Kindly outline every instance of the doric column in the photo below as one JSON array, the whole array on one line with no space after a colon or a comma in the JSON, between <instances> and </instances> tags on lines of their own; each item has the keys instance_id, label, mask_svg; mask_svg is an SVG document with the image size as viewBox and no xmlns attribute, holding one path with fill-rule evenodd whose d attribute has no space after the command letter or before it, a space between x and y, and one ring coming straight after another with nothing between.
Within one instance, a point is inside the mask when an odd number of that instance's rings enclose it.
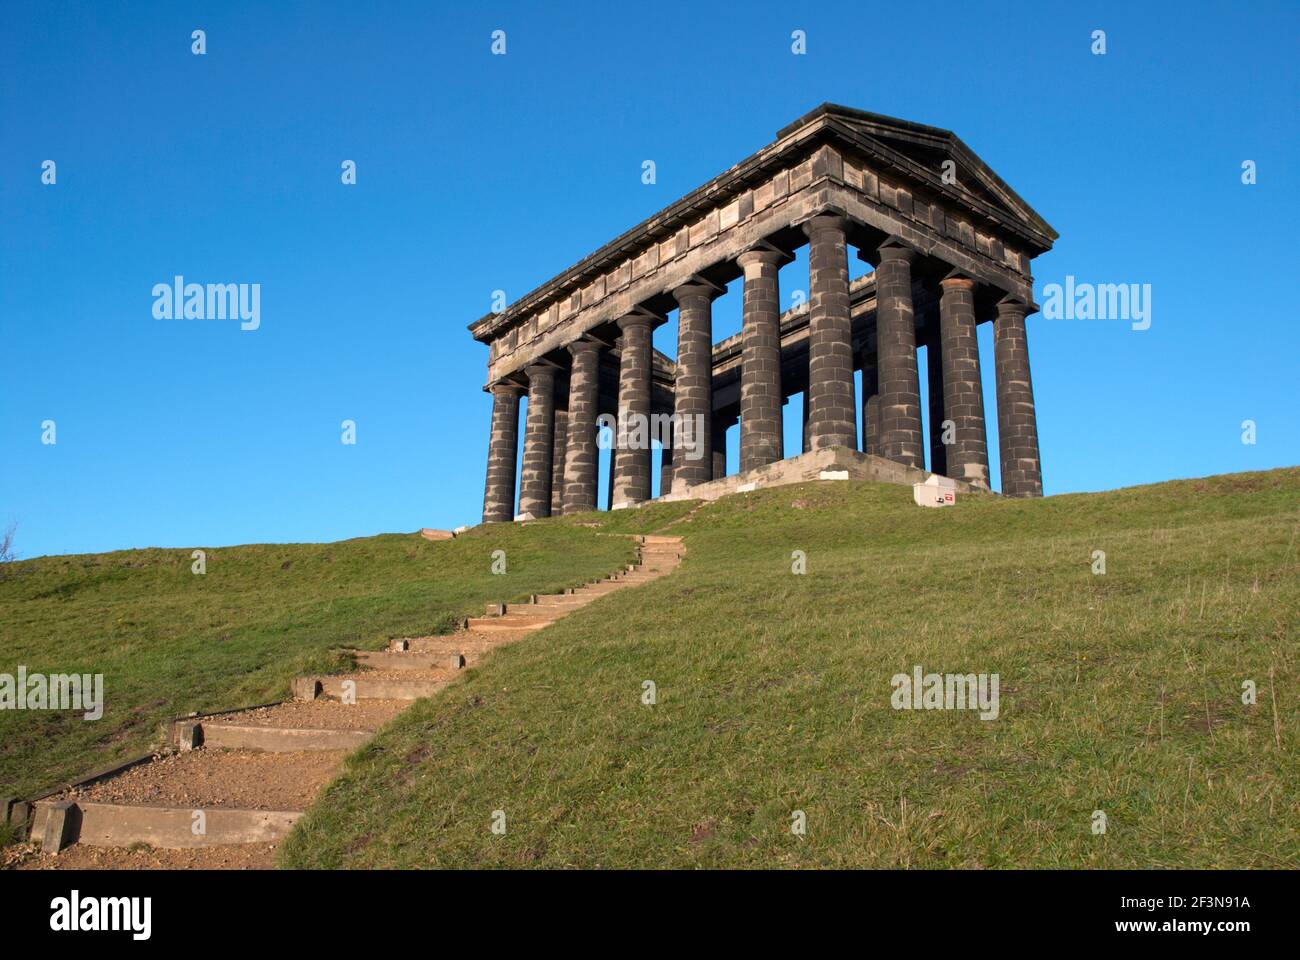
<instances>
[{"instance_id":1,"label":"doric column","mask_svg":"<svg viewBox=\"0 0 1300 960\"><path fill-rule=\"evenodd\" d=\"M1012 299L1005 299L998 304L994 335L995 343L995 368L998 414L1002 488L1003 495L1014 497L1034 497L1042 495L1042 487L1035 408L1028 356L1025 322L1026 304Z\"/></svg>"},{"instance_id":2,"label":"doric column","mask_svg":"<svg viewBox=\"0 0 1300 960\"><path fill-rule=\"evenodd\" d=\"M651 392L652 334L653 321L649 315L637 313L626 315L617 322L622 332L619 382L617 447L615 459L612 500L615 508L643 502L651 497L651 449L649 439Z\"/></svg>"},{"instance_id":3,"label":"doric column","mask_svg":"<svg viewBox=\"0 0 1300 960\"><path fill-rule=\"evenodd\" d=\"M953 276L941 281L940 322L944 417L953 422L953 442L947 449L947 475L959 480L964 480L981 489L989 490L989 470L984 405L974 303L975 282L969 278Z\"/></svg>"},{"instance_id":4,"label":"doric column","mask_svg":"<svg viewBox=\"0 0 1300 960\"><path fill-rule=\"evenodd\" d=\"M736 258L744 272L740 420L740 472L747 471L782 459L782 408L778 269L785 255L770 248L750 250Z\"/></svg>"},{"instance_id":5,"label":"doric column","mask_svg":"<svg viewBox=\"0 0 1300 960\"><path fill-rule=\"evenodd\" d=\"M692 283L677 288L672 292L679 306L678 323L678 349L674 390L674 410L683 433L676 439L687 447L674 460L672 475L673 492L683 492L695 485L712 479L712 331L711 305L718 289L703 283ZM670 492L661 475L661 493Z\"/></svg>"},{"instance_id":6,"label":"doric column","mask_svg":"<svg viewBox=\"0 0 1300 960\"><path fill-rule=\"evenodd\" d=\"M536 363L526 369L529 379L528 404L526 418L523 461L520 479L519 515L528 519L550 516L553 440L554 396L554 367Z\"/></svg>"},{"instance_id":7,"label":"doric column","mask_svg":"<svg viewBox=\"0 0 1300 960\"><path fill-rule=\"evenodd\" d=\"M911 281L912 250L888 240L879 250L879 265L877 269L877 350L880 392L880 456L917 468L924 468L924 458Z\"/></svg>"},{"instance_id":8,"label":"doric column","mask_svg":"<svg viewBox=\"0 0 1300 960\"><path fill-rule=\"evenodd\" d=\"M560 516L563 511L563 498L565 478L565 467L567 455L567 410L561 408L557 405L554 412L553 431L551 493L550 516Z\"/></svg>"},{"instance_id":9,"label":"doric column","mask_svg":"<svg viewBox=\"0 0 1300 960\"><path fill-rule=\"evenodd\" d=\"M665 437L661 438L662 444L660 462L660 497L671 492L673 488L676 459L682 459L675 456L676 452L673 448L673 428L670 422L667 428Z\"/></svg>"},{"instance_id":10,"label":"doric column","mask_svg":"<svg viewBox=\"0 0 1300 960\"><path fill-rule=\"evenodd\" d=\"M597 430L600 345L591 341L581 340L569 345L572 361L570 376L566 450L564 464L563 512L567 514L595 510L598 485L598 455Z\"/></svg>"},{"instance_id":11,"label":"doric column","mask_svg":"<svg viewBox=\"0 0 1300 960\"><path fill-rule=\"evenodd\" d=\"M493 407L483 510L483 522L511 521L514 515L518 433L520 387L512 383L498 383L492 387Z\"/></svg>"},{"instance_id":12,"label":"doric column","mask_svg":"<svg viewBox=\"0 0 1300 960\"><path fill-rule=\"evenodd\" d=\"M726 443L726 431L735 419L727 417L715 415L712 422L712 437L714 441L712 453L712 480L723 479L727 474Z\"/></svg>"},{"instance_id":13,"label":"doric column","mask_svg":"<svg viewBox=\"0 0 1300 960\"><path fill-rule=\"evenodd\" d=\"M949 477L947 447L943 442L944 431L943 424L947 417L945 413L944 370L944 357L941 345L941 334L935 329L929 337L926 349L928 381L930 471Z\"/></svg>"},{"instance_id":14,"label":"doric column","mask_svg":"<svg viewBox=\"0 0 1300 960\"><path fill-rule=\"evenodd\" d=\"M854 395L852 339L845 220L836 216L817 216L802 226L809 239L810 294L809 299L809 362L810 446L813 451L833 446L857 447Z\"/></svg>"},{"instance_id":15,"label":"doric column","mask_svg":"<svg viewBox=\"0 0 1300 960\"><path fill-rule=\"evenodd\" d=\"M606 512L612 510L614 502L614 485L613 480L615 468L615 463L617 452L615 439L615 445L611 445L606 458L607 462L606 470L607 478L607 484L605 508ZM614 417L618 416L615 412Z\"/></svg>"},{"instance_id":16,"label":"doric column","mask_svg":"<svg viewBox=\"0 0 1300 960\"><path fill-rule=\"evenodd\" d=\"M876 363L868 359L864 348L861 362L862 378L862 452L879 456L880 420L879 381Z\"/></svg>"}]
</instances>

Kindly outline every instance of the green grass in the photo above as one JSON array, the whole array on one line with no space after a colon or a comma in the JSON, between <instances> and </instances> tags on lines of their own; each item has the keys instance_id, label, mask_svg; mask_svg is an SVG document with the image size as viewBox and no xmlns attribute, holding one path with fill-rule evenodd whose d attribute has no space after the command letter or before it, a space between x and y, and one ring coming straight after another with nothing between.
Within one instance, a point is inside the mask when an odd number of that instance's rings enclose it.
<instances>
[{"instance_id":1,"label":"green grass","mask_svg":"<svg viewBox=\"0 0 1300 960\"><path fill-rule=\"evenodd\" d=\"M576 520L645 533L664 526L686 538L690 555L674 576L599 600L544 631L494 653L461 682L409 709L353 757L282 848L282 864L293 867L1271 867L1300 865L1296 643L1300 622L1300 470L1290 469L1032 501L969 496L948 510L918 510L905 487L845 482L770 489L699 507L674 503ZM965 711L895 711L889 678L917 664L928 672L999 673L1002 715L992 722ZM793 550L807 553L807 575L791 574ZM657 684L657 704L641 704L643 680ZM1093 550L1106 551L1106 575L1091 572ZM1257 705L1240 702L1246 679L1258 686ZM807 835L790 832L795 810L807 815ZM1093 811L1108 815L1106 834L1091 833ZM490 830L496 809L506 813L505 835ZM569 517L530 530L573 526Z\"/></svg>"},{"instance_id":2,"label":"green grass","mask_svg":"<svg viewBox=\"0 0 1300 960\"><path fill-rule=\"evenodd\" d=\"M253 545L208 550L205 575L191 573L191 549L155 549L43 558L0 567L0 672L16 674L19 664L31 671L104 674L105 714L99 721L87 722L77 712L0 710L0 795L26 796L161 743L164 721L184 712L215 710L283 698L295 674L351 668L350 658L337 652L339 647L380 648L389 638L446 631L462 616L482 613L484 604L562 588L606 573L632 558L631 542L570 525L504 525L478 528L453 541L433 543L414 535L389 535L328 544ZM491 553L506 551L506 575L491 574Z\"/></svg>"}]
</instances>

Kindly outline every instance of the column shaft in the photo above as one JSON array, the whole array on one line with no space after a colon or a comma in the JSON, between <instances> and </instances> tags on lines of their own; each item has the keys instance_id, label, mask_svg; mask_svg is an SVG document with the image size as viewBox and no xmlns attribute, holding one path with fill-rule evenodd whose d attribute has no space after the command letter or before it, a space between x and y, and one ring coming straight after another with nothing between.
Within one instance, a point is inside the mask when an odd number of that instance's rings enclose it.
<instances>
[{"instance_id":1,"label":"column shaft","mask_svg":"<svg viewBox=\"0 0 1300 960\"><path fill-rule=\"evenodd\" d=\"M557 516L562 515L567 451L567 424L568 414L566 409L561 408L557 405L554 411L552 455L552 470L550 515Z\"/></svg>"},{"instance_id":2,"label":"column shaft","mask_svg":"<svg viewBox=\"0 0 1300 960\"><path fill-rule=\"evenodd\" d=\"M810 444L813 451L833 446L857 448L856 413L854 398L852 339L845 220L834 216L817 216L803 226L809 240L810 293L809 300L809 356Z\"/></svg>"},{"instance_id":3,"label":"column shaft","mask_svg":"<svg viewBox=\"0 0 1300 960\"><path fill-rule=\"evenodd\" d=\"M483 522L511 521L514 517L519 413L519 399L523 390L514 384L498 384L492 388L493 407L483 510Z\"/></svg>"},{"instance_id":4,"label":"column shaft","mask_svg":"<svg viewBox=\"0 0 1300 960\"><path fill-rule=\"evenodd\" d=\"M673 460L672 488L666 487L661 476L661 492L683 492L692 486L712 479L712 331L711 303L716 290L703 284L688 284L673 291L678 304L678 351L674 392L674 411L679 425L674 440L679 447Z\"/></svg>"},{"instance_id":5,"label":"column shaft","mask_svg":"<svg viewBox=\"0 0 1300 960\"><path fill-rule=\"evenodd\" d=\"M678 458L673 447L673 436L674 432L671 424L668 425L666 437L661 438L662 442L660 461L660 496L670 493L673 488L675 469L675 462Z\"/></svg>"},{"instance_id":6,"label":"column shaft","mask_svg":"<svg viewBox=\"0 0 1300 960\"><path fill-rule=\"evenodd\" d=\"M726 432L733 420L724 417L717 416L713 417L712 430L713 445L712 454L712 479L716 480L727 477Z\"/></svg>"},{"instance_id":7,"label":"column shaft","mask_svg":"<svg viewBox=\"0 0 1300 960\"><path fill-rule=\"evenodd\" d=\"M911 281L911 251L899 246L888 245L880 248L880 262L877 268L877 349L880 391L880 456L918 468L924 468L923 446Z\"/></svg>"},{"instance_id":8,"label":"column shaft","mask_svg":"<svg viewBox=\"0 0 1300 960\"><path fill-rule=\"evenodd\" d=\"M597 430L600 345L589 341L580 341L568 346L573 358L570 374L568 420L566 425L567 443L564 466L563 510L565 514L595 510L598 490L598 455Z\"/></svg>"},{"instance_id":9,"label":"column shaft","mask_svg":"<svg viewBox=\"0 0 1300 960\"><path fill-rule=\"evenodd\" d=\"M651 399L652 325L650 316L630 313L618 322L622 331L618 407L618 445L615 457L613 507L632 505L649 499L651 487L650 405Z\"/></svg>"},{"instance_id":10,"label":"column shaft","mask_svg":"<svg viewBox=\"0 0 1300 960\"><path fill-rule=\"evenodd\" d=\"M529 379L528 404L526 418L523 462L521 470L519 512L522 517L538 518L550 516L553 442L554 400L554 368L542 365L536 365L526 368Z\"/></svg>"},{"instance_id":11,"label":"column shaft","mask_svg":"<svg viewBox=\"0 0 1300 960\"><path fill-rule=\"evenodd\" d=\"M862 363L862 452L873 455L880 455L880 414L878 369L875 362L868 360L864 351Z\"/></svg>"},{"instance_id":12,"label":"column shaft","mask_svg":"<svg viewBox=\"0 0 1300 960\"><path fill-rule=\"evenodd\" d=\"M944 421L949 417L945 412L944 358L940 334L933 330L926 345L928 382L930 471L949 477L947 447L943 442L944 432Z\"/></svg>"},{"instance_id":13,"label":"column shaft","mask_svg":"<svg viewBox=\"0 0 1300 960\"><path fill-rule=\"evenodd\" d=\"M740 421L740 471L747 471L782 459L782 411L778 271L784 255L774 250L762 249L743 253L737 261L744 271Z\"/></svg>"},{"instance_id":14,"label":"column shaft","mask_svg":"<svg viewBox=\"0 0 1300 960\"><path fill-rule=\"evenodd\" d=\"M995 324L995 363L1002 487L1004 496L1033 497L1042 495L1042 487L1035 408L1028 356L1024 304L1014 301L999 302Z\"/></svg>"},{"instance_id":15,"label":"column shaft","mask_svg":"<svg viewBox=\"0 0 1300 960\"><path fill-rule=\"evenodd\" d=\"M974 281L966 278L954 277L941 282L940 323L944 408L945 417L953 423L953 442L947 449L947 475L985 490L989 489L989 469L984 405L974 302Z\"/></svg>"}]
</instances>

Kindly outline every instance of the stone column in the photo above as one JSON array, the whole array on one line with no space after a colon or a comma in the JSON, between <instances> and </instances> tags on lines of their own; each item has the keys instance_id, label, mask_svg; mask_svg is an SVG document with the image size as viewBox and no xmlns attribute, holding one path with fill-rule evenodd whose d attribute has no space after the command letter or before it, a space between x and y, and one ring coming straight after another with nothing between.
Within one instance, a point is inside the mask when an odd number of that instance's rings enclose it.
<instances>
[{"instance_id":1,"label":"stone column","mask_svg":"<svg viewBox=\"0 0 1300 960\"><path fill-rule=\"evenodd\" d=\"M940 334L936 331L932 331L927 343L928 397L929 405L929 435L930 471L949 477L948 466L947 447L943 442L943 423L947 417L945 412L944 373L944 362Z\"/></svg>"},{"instance_id":2,"label":"stone column","mask_svg":"<svg viewBox=\"0 0 1300 960\"><path fill-rule=\"evenodd\" d=\"M854 400L852 339L845 220L836 216L817 216L802 226L809 239L810 294L809 299L809 362L810 446L813 451L833 446L857 448L856 415Z\"/></svg>"},{"instance_id":3,"label":"stone column","mask_svg":"<svg viewBox=\"0 0 1300 960\"><path fill-rule=\"evenodd\" d=\"M740 422L740 471L744 472L782 459L782 410L778 275L779 265L786 256L773 249L755 249L740 255L736 260L744 272Z\"/></svg>"},{"instance_id":4,"label":"stone column","mask_svg":"<svg viewBox=\"0 0 1300 960\"><path fill-rule=\"evenodd\" d=\"M995 368L998 414L1002 487L1003 495L1013 497L1034 497L1042 495L1042 487L1035 408L1028 356L1025 322L1026 305L1010 298L998 303L995 324Z\"/></svg>"},{"instance_id":5,"label":"stone column","mask_svg":"<svg viewBox=\"0 0 1300 960\"><path fill-rule=\"evenodd\" d=\"M714 442L712 452L712 480L723 479L727 474L726 445L725 439L727 430L733 421L729 418L718 416L714 416L712 424L712 437Z\"/></svg>"},{"instance_id":6,"label":"stone column","mask_svg":"<svg viewBox=\"0 0 1300 960\"><path fill-rule=\"evenodd\" d=\"M969 278L953 276L941 281L940 322L944 415L954 424L953 443L947 449L947 475L985 490L989 490L989 470L984 405L974 303L975 282Z\"/></svg>"},{"instance_id":7,"label":"stone column","mask_svg":"<svg viewBox=\"0 0 1300 960\"><path fill-rule=\"evenodd\" d=\"M673 429L670 422L666 430L666 435L662 440L660 463L660 497L672 492L674 480L676 452L673 448Z\"/></svg>"},{"instance_id":8,"label":"stone column","mask_svg":"<svg viewBox=\"0 0 1300 960\"><path fill-rule=\"evenodd\" d=\"M862 452L873 455L879 455L880 419L879 388L878 370L875 362L868 360L864 349L861 363L862 377Z\"/></svg>"},{"instance_id":9,"label":"stone column","mask_svg":"<svg viewBox=\"0 0 1300 960\"><path fill-rule=\"evenodd\" d=\"M651 449L649 441L649 422L651 398L652 318L644 314L628 314L617 322L622 332L619 382L617 451L615 456L612 499L614 508L641 503L650 498L651 482Z\"/></svg>"},{"instance_id":10,"label":"stone column","mask_svg":"<svg viewBox=\"0 0 1300 960\"><path fill-rule=\"evenodd\" d=\"M572 361L570 376L567 433L567 447L564 463L563 513L567 514L595 510L598 490L598 457L597 430L600 345L594 342L582 340L569 345Z\"/></svg>"},{"instance_id":11,"label":"stone column","mask_svg":"<svg viewBox=\"0 0 1300 960\"><path fill-rule=\"evenodd\" d=\"M550 516L560 516L563 511L563 498L565 478L565 469L567 454L567 410L561 408L557 405L554 412L553 431L553 444Z\"/></svg>"},{"instance_id":12,"label":"stone column","mask_svg":"<svg viewBox=\"0 0 1300 960\"><path fill-rule=\"evenodd\" d=\"M520 479L519 513L521 517L532 519L550 516L553 442L554 400L554 368L539 363L526 369L529 379L528 405L526 417L523 461Z\"/></svg>"},{"instance_id":13,"label":"stone column","mask_svg":"<svg viewBox=\"0 0 1300 960\"><path fill-rule=\"evenodd\" d=\"M499 383L492 387L493 407L483 511L483 522L511 521L514 516L518 436L519 404L522 388L512 383Z\"/></svg>"},{"instance_id":14,"label":"stone column","mask_svg":"<svg viewBox=\"0 0 1300 960\"><path fill-rule=\"evenodd\" d=\"M674 410L684 434L678 439L691 448L675 458L672 476L672 492L684 492L692 486L712 479L712 329L711 304L717 292L716 288L701 283L683 285L672 292L679 306L678 327L678 350L674 391ZM664 485L661 477L661 493L671 492Z\"/></svg>"},{"instance_id":15,"label":"stone column","mask_svg":"<svg viewBox=\"0 0 1300 960\"><path fill-rule=\"evenodd\" d=\"M611 446L608 451L607 458L607 475L608 481L607 485L605 510L608 511L612 510L614 501L614 481L615 463L617 452L615 446Z\"/></svg>"},{"instance_id":16,"label":"stone column","mask_svg":"<svg viewBox=\"0 0 1300 960\"><path fill-rule=\"evenodd\" d=\"M880 455L888 459L918 468L924 469L924 459L911 283L911 264L915 254L909 249L888 240L879 250L880 261L876 271L878 300L877 323L877 348L880 394Z\"/></svg>"}]
</instances>

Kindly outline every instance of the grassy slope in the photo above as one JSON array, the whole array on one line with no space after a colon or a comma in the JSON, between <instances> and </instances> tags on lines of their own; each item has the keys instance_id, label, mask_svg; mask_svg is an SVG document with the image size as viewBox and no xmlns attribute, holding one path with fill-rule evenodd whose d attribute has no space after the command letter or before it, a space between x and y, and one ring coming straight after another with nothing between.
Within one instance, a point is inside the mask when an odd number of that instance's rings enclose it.
<instances>
[{"instance_id":1,"label":"grassy slope","mask_svg":"<svg viewBox=\"0 0 1300 960\"><path fill-rule=\"evenodd\" d=\"M532 592L556 589L606 573L632 557L631 543L573 526L548 525L482 527L452 542L431 543L415 535L391 535L327 544L254 545L208 550L206 575L193 575L189 550L142 550L37 559L12 565L0 581L0 672L15 674L20 663L31 671L104 673L106 715L96 723L67 712L0 711L0 795L25 795L158 744L163 721L186 711L219 709L282 698L293 675L303 671L348 668L350 661L330 651L342 645L376 649L390 637L442 632L463 615L482 612L484 602L515 599ZM490 574L491 551L506 550L507 574Z\"/></svg>"},{"instance_id":2,"label":"grassy slope","mask_svg":"<svg viewBox=\"0 0 1300 960\"><path fill-rule=\"evenodd\" d=\"M289 866L693 866L1042 867L1275 866L1300 864L1296 640L1300 616L1300 470L1291 469L1025 502L971 496L951 510L917 510L907 488L859 483L812 484L757 492L706 506L670 529L686 536L690 555L673 577L598 601L540 634L497 652L461 684L414 706L354 758L283 848ZM966 712L891 710L890 677L916 664L929 671L1000 673L1002 717L987 723ZM680 504L604 516L607 528L650 530L682 515ZM1258 683L1259 704L1247 708L1239 698L1246 678ZM658 684L657 706L639 703L646 678ZM808 574L791 575L790 555L806 551ZM808 814L805 838L789 830L795 809ZM1089 830L1096 808L1110 817L1104 836ZM507 812L506 836L488 830L497 809ZM1089 570L1095 549L1106 551L1106 575Z\"/></svg>"}]
</instances>

